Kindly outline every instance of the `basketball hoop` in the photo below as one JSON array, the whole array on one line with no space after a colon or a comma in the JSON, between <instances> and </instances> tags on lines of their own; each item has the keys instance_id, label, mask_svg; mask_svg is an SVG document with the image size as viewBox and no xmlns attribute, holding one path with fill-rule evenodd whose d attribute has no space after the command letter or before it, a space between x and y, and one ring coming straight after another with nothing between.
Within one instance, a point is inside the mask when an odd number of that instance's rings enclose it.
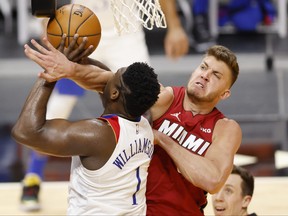
<instances>
[{"instance_id":1,"label":"basketball hoop","mask_svg":"<svg viewBox=\"0 0 288 216\"><path fill-rule=\"evenodd\" d=\"M167 28L165 17L160 5L159 0L111 0L111 9L113 13L115 26L119 34L131 32L135 32L141 25L145 28L149 30L153 29L154 25L159 28Z\"/></svg>"}]
</instances>

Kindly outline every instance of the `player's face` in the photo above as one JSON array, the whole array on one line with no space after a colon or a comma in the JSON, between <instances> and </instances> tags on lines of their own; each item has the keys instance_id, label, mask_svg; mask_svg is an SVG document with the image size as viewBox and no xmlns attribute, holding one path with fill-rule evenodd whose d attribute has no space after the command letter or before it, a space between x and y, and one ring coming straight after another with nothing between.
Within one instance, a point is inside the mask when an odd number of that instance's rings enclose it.
<instances>
[{"instance_id":1,"label":"player's face","mask_svg":"<svg viewBox=\"0 0 288 216\"><path fill-rule=\"evenodd\" d=\"M225 184L221 190L217 193L212 196L212 200L213 208L215 215L215 216L234 215L245 215L246 213L246 209L247 205L246 196L244 198L242 195L242 191L241 186L242 180L240 176L236 174L231 174L228 178Z\"/></svg>"},{"instance_id":2,"label":"player's face","mask_svg":"<svg viewBox=\"0 0 288 216\"><path fill-rule=\"evenodd\" d=\"M218 102L219 100L224 99L230 95L231 74L229 67L222 61L218 61L214 56L206 56L201 63L192 74L188 83L187 90L188 96L192 97L200 101L204 101L208 102L213 101Z\"/></svg>"},{"instance_id":3,"label":"player's face","mask_svg":"<svg viewBox=\"0 0 288 216\"><path fill-rule=\"evenodd\" d=\"M114 77L113 82L115 86L121 89L124 87L123 84L122 76L124 72L125 72L127 68L126 67L122 67L124 68L120 68L115 74Z\"/></svg>"},{"instance_id":4,"label":"player's face","mask_svg":"<svg viewBox=\"0 0 288 216\"><path fill-rule=\"evenodd\" d=\"M109 100L115 100L119 97L123 96L123 91L125 91L125 86L123 86L122 76L123 74L126 70L126 68L120 68L107 83L103 92L102 100L103 102L104 108L106 103Z\"/></svg>"}]
</instances>

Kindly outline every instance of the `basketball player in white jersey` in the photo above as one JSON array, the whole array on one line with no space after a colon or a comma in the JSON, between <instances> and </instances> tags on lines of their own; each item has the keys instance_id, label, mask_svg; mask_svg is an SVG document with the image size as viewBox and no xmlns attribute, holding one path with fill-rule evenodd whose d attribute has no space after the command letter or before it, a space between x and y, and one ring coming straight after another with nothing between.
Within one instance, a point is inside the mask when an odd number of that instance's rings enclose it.
<instances>
[{"instance_id":1,"label":"basketball player in white jersey","mask_svg":"<svg viewBox=\"0 0 288 216\"><path fill-rule=\"evenodd\" d=\"M136 62L127 67L121 68L116 73L94 66L99 72L99 81L108 82L106 86L100 85L95 88L100 94L104 108L103 115L99 118L71 122L63 119L46 120L46 114L47 104L56 82L49 83L40 78L35 83L28 97L20 115L12 131L13 138L18 142L40 152L57 156L72 157L72 161L68 202L68 215L146 215L146 200L145 196L146 188L147 172L153 151L153 132L148 120L142 116L157 100L161 88L153 69L145 63ZM26 44L26 50L30 48Z\"/></svg>"},{"instance_id":2,"label":"basketball player in white jersey","mask_svg":"<svg viewBox=\"0 0 288 216\"><path fill-rule=\"evenodd\" d=\"M98 16L102 29L102 37L96 51L90 55L91 58L99 60L109 67L112 71L116 71L118 68L129 65L137 61L150 63L148 48L146 44L143 27L139 24L139 28L135 32L131 32L119 35L115 28L112 10L110 7L110 0L72 0L70 3L81 4L91 9ZM21 209L25 211L37 211L41 209L38 197L41 185L41 181L45 180L44 171L47 163L48 157L31 150L31 155L23 181L23 185L21 197ZM187 53L189 49L189 40L182 26L176 10L175 0L161 0L161 5L166 17L168 28L167 32L165 36L164 45L166 56L172 59L176 59ZM59 118L68 119L79 98L85 96L85 91L70 80L63 79L58 81L56 86L49 100L47 111L46 119ZM58 0L58 4L64 1ZM65 0L66 4L70 1ZM131 3L135 0L131 0Z\"/></svg>"}]
</instances>

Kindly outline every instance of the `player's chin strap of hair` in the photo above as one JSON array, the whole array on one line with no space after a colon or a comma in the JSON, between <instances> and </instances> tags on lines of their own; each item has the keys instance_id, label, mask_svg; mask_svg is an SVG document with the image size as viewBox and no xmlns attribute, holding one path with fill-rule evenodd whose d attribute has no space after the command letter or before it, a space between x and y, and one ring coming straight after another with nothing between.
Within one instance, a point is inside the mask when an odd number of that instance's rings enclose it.
<instances>
[{"instance_id":1,"label":"player's chin strap of hair","mask_svg":"<svg viewBox=\"0 0 288 216\"><path fill-rule=\"evenodd\" d=\"M31 0L31 3L32 15L40 18L45 17L53 17L55 14L57 3L57 1L55 0Z\"/></svg>"}]
</instances>

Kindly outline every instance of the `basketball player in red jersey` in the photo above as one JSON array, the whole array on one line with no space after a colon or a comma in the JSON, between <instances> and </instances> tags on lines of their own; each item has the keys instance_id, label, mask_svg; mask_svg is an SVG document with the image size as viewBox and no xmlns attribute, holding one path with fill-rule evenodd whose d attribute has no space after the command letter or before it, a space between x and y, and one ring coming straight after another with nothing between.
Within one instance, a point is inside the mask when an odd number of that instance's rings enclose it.
<instances>
[{"instance_id":1,"label":"basketball player in red jersey","mask_svg":"<svg viewBox=\"0 0 288 216\"><path fill-rule=\"evenodd\" d=\"M229 175L232 169L234 156L241 143L242 132L238 124L233 120L227 119L216 107L219 101L230 97L230 88L236 80L239 72L239 69L236 57L230 50L222 46L212 46L207 52L202 62L192 74L187 87L170 87L162 88L158 101L151 109L151 113L153 121L153 128L160 132L158 135L159 145L155 147L155 151L149 169L147 189L147 193L148 215L155 215L159 214L168 215L203 215L203 210L207 202L206 197L206 192L213 194L219 190ZM163 135L167 134L170 138Z\"/></svg>"},{"instance_id":2,"label":"basketball player in red jersey","mask_svg":"<svg viewBox=\"0 0 288 216\"><path fill-rule=\"evenodd\" d=\"M233 158L239 147L242 139L242 132L238 122L227 118L215 107L219 102L228 98L231 94L230 89L237 79L239 72L239 68L235 54L225 47L216 45L208 49L201 63L192 74L188 83L187 87L161 87L161 92L158 100L150 110L158 145L155 150L149 169L147 185L147 215L204 215L204 208L207 203L206 192L213 194L220 190L228 177L233 167ZM41 52L41 47L38 47L39 52L28 49L26 55L44 68L46 72L38 75L49 81L54 81L62 77L71 78L86 89L95 90L98 75L91 65L82 65L68 61L60 51Z\"/></svg>"}]
</instances>

